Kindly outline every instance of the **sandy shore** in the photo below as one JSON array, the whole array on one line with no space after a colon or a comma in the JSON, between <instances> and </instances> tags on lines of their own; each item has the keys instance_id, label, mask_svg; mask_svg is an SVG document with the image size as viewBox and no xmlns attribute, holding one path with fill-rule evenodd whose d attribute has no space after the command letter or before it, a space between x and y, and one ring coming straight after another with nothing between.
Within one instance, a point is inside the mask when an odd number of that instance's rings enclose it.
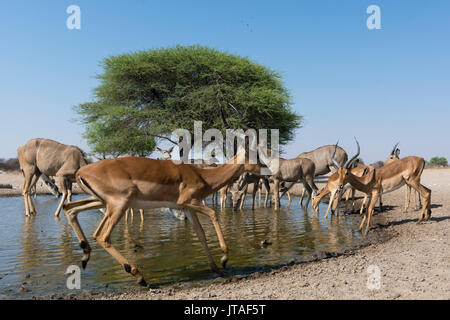
<instances>
[{"instance_id":1,"label":"sandy shore","mask_svg":"<svg viewBox=\"0 0 450 320\"><path fill-rule=\"evenodd\" d=\"M83 299L450 299L450 211L450 169L425 169L421 182L432 190L432 217L430 221L416 224L419 212L411 208L408 213L403 212L405 190L403 188L382 197L387 210L375 219L366 242L368 244L339 256L325 255L313 258L311 262L290 265L270 272L227 278L219 278L206 282L192 282L156 289L143 289L136 286L123 293L86 295L77 297ZM0 184L12 184L15 189L0 189L0 194L19 194L23 179L21 174L9 174L1 173ZM370 270L379 270L380 288L370 290L367 285L369 277L373 278L376 273L369 273ZM37 191L46 192L42 185ZM147 280L151 282L151 275L147 275Z\"/></svg>"},{"instance_id":2,"label":"sandy shore","mask_svg":"<svg viewBox=\"0 0 450 320\"><path fill-rule=\"evenodd\" d=\"M13 196L22 194L22 188L24 181L23 175L20 171L10 172L6 172L0 171L0 185L4 184L8 184L12 186L12 189L4 188L0 188L0 196ZM41 179L37 182L37 191L36 189L37 194L51 194L49 190L45 186ZM73 194L80 193L83 192L75 183L73 186Z\"/></svg>"}]
</instances>

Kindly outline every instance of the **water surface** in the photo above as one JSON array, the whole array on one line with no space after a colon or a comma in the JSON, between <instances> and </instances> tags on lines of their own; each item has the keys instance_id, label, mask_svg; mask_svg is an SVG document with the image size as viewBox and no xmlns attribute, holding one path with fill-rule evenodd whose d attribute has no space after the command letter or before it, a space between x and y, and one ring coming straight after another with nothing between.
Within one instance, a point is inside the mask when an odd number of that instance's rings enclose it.
<instances>
[{"instance_id":1,"label":"water surface","mask_svg":"<svg viewBox=\"0 0 450 320\"><path fill-rule=\"evenodd\" d=\"M314 217L298 205L298 198L294 198L290 209L286 209L286 200L282 198L282 209L275 213L271 208L251 210L251 196L249 196L243 210L235 212L228 208L223 211L216 207L227 245L230 249L226 275L250 272L281 265L294 260L301 260L305 255L323 251L338 252L354 246L359 240L359 234L355 229L352 216L345 215L333 216L323 220L326 204L322 204L320 218ZM71 265L80 265L82 254L77 239L62 212L60 219L55 219L53 213L59 201L52 196L39 196L36 202L37 216L32 218L25 217L22 197L0 197L0 298L26 298L54 293L62 295L74 292L66 288L66 268ZM138 213L127 223L122 219L112 233L112 244L142 271L148 283L163 285L178 282L214 278L215 274L210 271L204 251L189 222L177 220L169 214L158 209L145 211L145 220L142 224ZM137 286L134 278L124 272L123 268L99 245L93 240L92 235L103 215L99 210L79 213L79 220L92 248L91 258L86 269L81 272L81 288L92 290L118 290ZM211 251L218 265L222 254L213 226L208 217L199 216L205 231ZM73 200L83 199L85 195L76 195ZM272 244L267 246L260 244L265 240ZM206 203L212 206L209 198Z\"/></svg>"}]
</instances>

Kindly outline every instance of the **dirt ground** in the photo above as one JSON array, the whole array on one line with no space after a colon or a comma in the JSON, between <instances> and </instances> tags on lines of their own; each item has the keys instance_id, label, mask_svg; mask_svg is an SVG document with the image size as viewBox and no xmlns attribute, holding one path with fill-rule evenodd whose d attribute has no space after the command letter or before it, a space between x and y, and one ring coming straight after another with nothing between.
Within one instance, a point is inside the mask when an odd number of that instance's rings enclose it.
<instances>
[{"instance_id":1,"label":"dirt ground","mask_svg":"<svg viewBox=\"0 0 450 320\"><path fill-rule=\"evenodd\" d=\"M432 218L427 222L416 224L420 212L410 208L408 213L403 212L405 189L403 188L383 196L383 202L386 207L381 224L374 219L369 237L381 232L389 237L379 240L376 236L369 245L338 256L331 256L318 257L311 262L291 265L269 272L225 279L220 277L205 283L187 283L156 289L130 288L128 291L114 294L97 294L90 296L78 297L82 299L441 299L450 299L450 239L449 235L450 225L450 169L425 169L421 183L432 190ZM16 193L21 187L21 174L14 177L9 174L0 174L0 183L11 183L15 189L7 191L1 190L0 195L4 192Z\"/></svg>"}]
</instances>

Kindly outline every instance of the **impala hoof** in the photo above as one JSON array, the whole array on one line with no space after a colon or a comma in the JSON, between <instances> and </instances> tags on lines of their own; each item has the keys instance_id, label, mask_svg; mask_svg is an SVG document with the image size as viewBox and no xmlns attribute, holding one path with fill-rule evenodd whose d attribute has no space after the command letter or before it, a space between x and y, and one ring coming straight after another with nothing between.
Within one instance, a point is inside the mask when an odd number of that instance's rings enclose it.
<instances>
[{"instance_id":1,"label":"impala hoof","mask_svg":"<svg viewBox=\"0 0 450 320\"><path fill-rule=\"evenodd\" d=\"M220 261L223 268L226 268L226 265L228 261L228 257L229 256L226 255L222 256L222 257Z\"/></svg>"},{"instance_id":2,"label":"impala hoof","mask_svg":"<svg viewBox=\"0 0 450 320\"><path fill-rule=\"evenodd\" d=\"M87 261L83 260L82 261L82 269L85 269L87 265Z\"/></svg>"},{"instance_id":3,"label":"impala hoof","mask_svg":"<svg viewBox=\"0 0 450 320\"><path fill-rule=\"evenodd\" d=\"M142 279L138 281L138 284L144 287L147 287L147 283L144 278L140 278Z\"/></svg>"}]
</instances>

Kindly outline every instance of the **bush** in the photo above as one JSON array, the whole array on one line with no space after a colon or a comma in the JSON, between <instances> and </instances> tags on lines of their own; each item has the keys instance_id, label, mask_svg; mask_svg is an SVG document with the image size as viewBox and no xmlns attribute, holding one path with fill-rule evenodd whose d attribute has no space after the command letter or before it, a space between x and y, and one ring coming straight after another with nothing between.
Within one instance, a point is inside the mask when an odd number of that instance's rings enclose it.
<instances>
[{"instance_id":1,"label":"bush","mask_svg":"<svg viewBox=\"0 0 450 320\"><path fill-rule=\"evenodd\" d=\"M19 162L17 158L12 158L7 160L1 159L0 160L0 170L5 171L9 171L20 170L20 166Z\"/></svg>"},{"instance_id":2,"label":"bush","mask_svg":"<svg viewBox=\"0 0 450 320\"><path fill-rule=\"evenodd\" d=\"M429 162L428 161L429 166L438 167L443 167L448 166L448 162L446 158L442 157L434 157L432 158L431 158Z\"/></svg>"}]
</instances>

